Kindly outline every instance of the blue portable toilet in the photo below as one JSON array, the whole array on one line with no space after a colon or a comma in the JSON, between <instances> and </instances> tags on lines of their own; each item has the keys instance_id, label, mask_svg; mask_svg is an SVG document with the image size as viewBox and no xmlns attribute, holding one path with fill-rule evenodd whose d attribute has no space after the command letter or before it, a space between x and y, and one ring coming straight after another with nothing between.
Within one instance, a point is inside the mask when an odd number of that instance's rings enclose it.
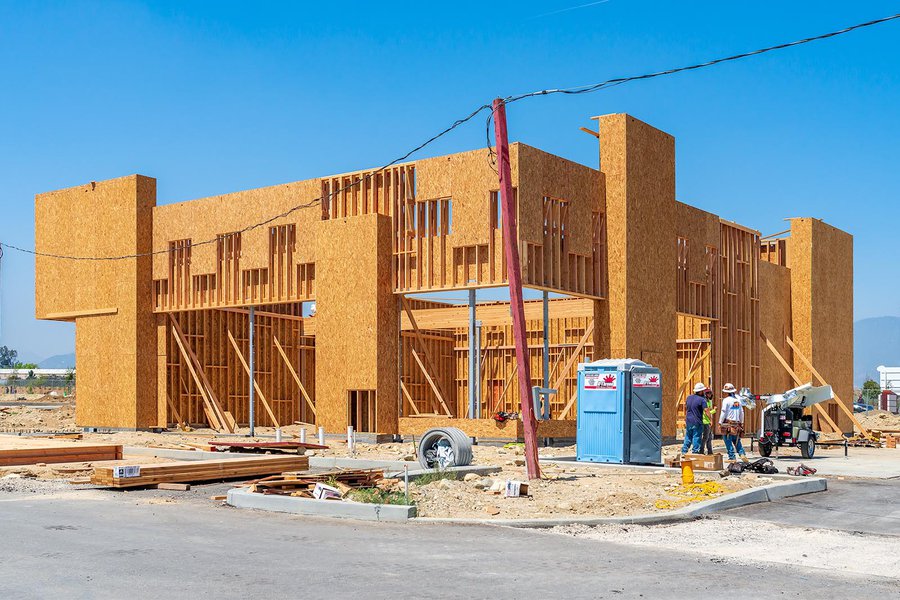
<instances>
[{"instance_id":1,"label":"blue portable toilet","mask_svg":"<svg viewBox=\"0 0 900 600\"><path fill-rule=\"evenodd\" d=\"M576 457L578 461L617 463L661 464L661 416L662 396L661 375L660 370L636 359L606 359L578 365L578 401L576 445Z\"/></svg>"}]
</instances>

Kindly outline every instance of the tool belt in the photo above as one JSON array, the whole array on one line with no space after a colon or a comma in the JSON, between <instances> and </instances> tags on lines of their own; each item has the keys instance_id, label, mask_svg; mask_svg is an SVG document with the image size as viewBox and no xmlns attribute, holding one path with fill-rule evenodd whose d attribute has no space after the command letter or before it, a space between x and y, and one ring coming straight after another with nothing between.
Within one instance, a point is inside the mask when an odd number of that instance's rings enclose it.
<instances>
[{"instance_id":1,"label":"tool belt","mask_svg":"<svg viewBox=\"0 0 900 600\"><path fill-rule=\"evenodd\" d=\"M742 437L744 430L743 424L737 421L727 420L722 423L720 427L723 435L734 435L740 437Z\"/></svg>"}]
</instances>

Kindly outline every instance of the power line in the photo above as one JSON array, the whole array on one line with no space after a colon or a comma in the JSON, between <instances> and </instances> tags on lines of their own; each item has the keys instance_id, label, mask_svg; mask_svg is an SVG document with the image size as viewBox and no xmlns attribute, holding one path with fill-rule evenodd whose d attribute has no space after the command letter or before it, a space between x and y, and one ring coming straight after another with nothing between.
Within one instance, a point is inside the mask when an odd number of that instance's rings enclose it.
<instances>
[{"instance_id":1,"label":"power line","mask_svg":"<svg viewBox=\"0 0 900 600\"><path fill-rule=\"evenodd\" d=\"M838 36L860 29L883 23L900 18L900 13L890 16L850 26L843 29L795 41L781 44L739 54L712 60L701 63L635 76L616 78L590 85L566 88L541 90L509 97L504 100L507 104L531 97L554 94L568 94L572 95L587 93L633 81L650 79L708 67L723 63L759 55L773 51L784 49Z\"/></svg>"},{"instance_id":2,"label":"power line","mask_svg":"<svg viewBox=\"0 0 900 600\"><path fill-rule=\"evenodd\" d=\"M275 221L289 216L299 210L311 207L331 198L344 191L359 185L396 164L404 161L414 154L473 118L483 111L490 109L490 105L486 104L481 106L468 115L457 120L449 126L412 149L379 168L369 172L352 182L325 195L294 206L281 213L269 217L262 221L251 224L239 230L220 235L213 238L197 242L191 242L192 247L205 245L217 242L221 238L238 235L267 225ZM3 247L36 256L50 258L79 261L110 261L141 258L170 253L171 248L149 252L112 256L85 256L65 255L41 252L33 249L24 248L4 242L0 242L0 257Z\"/></svg>"},{"instance_id":3,"label":"power line","mask_svg":"<svg viewBox=\"0 0 900 600\"><path fill-rule=\"evenodd\" d=\"M701 63L635 76L615 78L584 86L541 90L507 97L503 101L508 104L532 97L556 94L576 95L598 91L633 81L650 79L708 67L723 63L737 60L830 38L900 18L900 13L890 16L850 26L840 30L735 55L715 59ZM455 121L449 126L404 154L381 167L364 175L355 181L326 195L292 207L283 212L247 226L242 229L199 242L191 242L192 247L215 243L219 239L253 230L290 215L299 210L311 207L365 181L396 164L403 161L445 135L469 121L486 109L493 113L491 104L484 104L466 116ZM64 255L40 252L20 247L4 242L0 242L0 248L4 247L36 256L69 260L92 261L122 260L170 253L170 249L149 252L106 257ZM487 136L488 148L491 149L489 129L491 121L490 114L487 120L488 132Z\"/></svg>"}]
</instances>

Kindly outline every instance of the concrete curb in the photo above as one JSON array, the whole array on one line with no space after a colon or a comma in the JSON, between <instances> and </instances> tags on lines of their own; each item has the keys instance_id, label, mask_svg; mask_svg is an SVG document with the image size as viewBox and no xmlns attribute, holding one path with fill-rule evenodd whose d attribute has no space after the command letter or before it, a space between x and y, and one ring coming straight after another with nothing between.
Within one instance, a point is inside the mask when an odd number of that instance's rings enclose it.
<instances>
[{"instance_id":1,"label":"concrete curb","mask_svg":"<svg viewBox=\"0 0 900 600\"><path fill-rule=\"evenodd\" d=\"M302 515L374 521L406 522L417 514L415 506L397 505L384 505L312 499L255 493L245 489L237 488L227 491L227 503L237 508L246 508Z\"/></svg>"},{"instance_id":2,"label":"concrete curb","mask_svg":"<svg viewBox=\"0 0 900 600\"><path fill-rule=\"evenodd\" d=\"M769 484L765 486L740 491L721 498L717 498L686 506L673 511L620 517L587 517L532 519L476 519L416 517L410 522L428 524L464 524L493 525L524 528L549 528L559 526L578 524L584 525L635 524L651 525L672 523L693 520L707 514L747 505L778 500L789 497L827 490L827 481L823 478L805 478L805 479Z\"/></svg>"},{"instance_id":3,"label":"concrete curb","mask_svg":"<svg viewBox=\"0 0 900 600\"><path fill-rule=\"evenodd\" d=\"M441 474L452 475L454 479L462 479L468 474L472 473L485 476L502 470L500 466L496 466L466 465L468 466L459 466L449 467L440 471ZM409 471L408 474L410 481L414 481L420 477L437 472L434 470L417 468L419 469ZM385 475L386 478L403 478L405 472L401 471L390 472L386 470Z\"/></svg>"}]
</instances>

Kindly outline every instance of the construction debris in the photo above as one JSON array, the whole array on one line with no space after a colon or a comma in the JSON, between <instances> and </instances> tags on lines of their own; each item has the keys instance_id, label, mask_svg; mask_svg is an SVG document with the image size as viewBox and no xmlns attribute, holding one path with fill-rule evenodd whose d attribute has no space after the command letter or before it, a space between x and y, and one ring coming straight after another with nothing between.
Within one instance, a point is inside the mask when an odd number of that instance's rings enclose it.
<instances>
[{"instance_id":1,"label":"construction debris","mask_svg":"<svg viewBox=\"0 0 900 600\"><path fill-rule=\"evenodd\" d=\"M376 486L384 479L384 471L380 469L372 469L350 470L343 469L316 473L308 472L285 472L278 476L267 477L254 482L250 486L250 491L266 494L287 495L301 497L314 498L316 489L319 484L323 484L337 491L339 498L346 496L352 489L371 488Z\"/></svg>"}]
</instances>

